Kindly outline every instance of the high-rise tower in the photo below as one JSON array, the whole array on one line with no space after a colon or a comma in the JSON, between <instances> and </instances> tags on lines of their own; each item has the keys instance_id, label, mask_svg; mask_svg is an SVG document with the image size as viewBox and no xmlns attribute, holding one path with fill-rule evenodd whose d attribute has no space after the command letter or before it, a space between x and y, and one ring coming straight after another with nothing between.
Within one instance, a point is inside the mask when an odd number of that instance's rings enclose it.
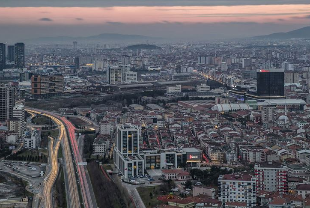
<instances>
[{"instance_id":1,"label":"high-rise tower","mask_svg":"<svg viewBox=\"0 0 310 208\"><path fill-rule=\"evenodd\" d=\"M1 71L5 68L6 62L6 49L5 51L6 47L5 44L1 43L0 43L0 71Z\"/></svg>"},{"instance_id":2,"label":"high-rise tower","mask_svg":"<svg viewBox=\"0 0 310 208\"><path fill-rule=\"evenodd\" d=\"M15 46L15 66L18 68L24 68L25 66L25 44L23 43L16 43Z\"/></svg>"}]
</instances>

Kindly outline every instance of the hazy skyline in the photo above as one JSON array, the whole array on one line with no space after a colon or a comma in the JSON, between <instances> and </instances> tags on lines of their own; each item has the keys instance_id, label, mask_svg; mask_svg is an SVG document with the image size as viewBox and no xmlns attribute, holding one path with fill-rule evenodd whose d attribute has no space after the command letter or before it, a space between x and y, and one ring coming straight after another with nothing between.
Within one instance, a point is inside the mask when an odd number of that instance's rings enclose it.
<instances>
[{"instance_id":1,"label":"hazy skyline","mask_svg":"<svg viewBox=\"0 0 310 208\"><path fill-rule=\"evenodd\" d=\"M203 40L219 38L227 38L248 37L273 33L276 32L284 32L310 25L310 3L306 4L306 1L300 0L291 1L285 0L256 1L252 0L223 1L197 0L174 0L164 1L160 0L156 1L145 0L123 1L118 0L110 1L99 1L95 0L87 1L75 1L71 0L63 1L58 0L54 1L41 0L43 1L16 0L8 1L0 0L0 27L2 28L0 36L1 42L10 41L20 41L40 37L67 36L81 36L96 35L102 33L134 34L168 38L181 38L191 40Z\"/></svg>"}]
</instances>

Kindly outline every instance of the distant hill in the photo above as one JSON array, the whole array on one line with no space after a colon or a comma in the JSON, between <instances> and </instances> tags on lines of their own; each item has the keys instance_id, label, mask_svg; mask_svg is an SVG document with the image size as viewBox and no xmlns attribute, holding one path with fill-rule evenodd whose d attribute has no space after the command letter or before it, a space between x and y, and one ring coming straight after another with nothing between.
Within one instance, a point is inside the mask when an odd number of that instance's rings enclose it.
<instances>
[{"instance_id":1,"label":"distant hill","mask_svg":"<svg viewBox=\"0 0 310 208\"><path fill-rule=\"evenodd\" d=\"M268 39L283 39L300 38L310 38L310 26L309 26L307 27L306 27L299 29L284 33L274 33L269 35L261 36L257 36L253 38Z\"/></svg>"},{"instance_id":2,"label":"distant hill","mask_svg":"<svg viewBox=\"0 0 310 208\"><path fill-rule=\"evenodd\" d=\"M132 41L137 42L141 41L152 40L161 39L159 38L146 36L138 35L117 34L115 33L104 33L99 35L84 37L72 37L68 36L48 37L43 37L34 39L26 40L26 42L63 42L76 41L85 42L102 41L111 42L115 41L116 42L120 42L125 41L123 42Z\"/></svg>"},{"instance_id":3,"label":"distant hill","mask_svg":"<svg viewBox=\"0 0 310 208\"><path fill-rule=\"evenodd\" d=\"M155 45L147 44L135 44L137 45L133 45L126 47L126 49L131 50L145 49L152 50L156 49L160 49L162 48Z\"/></svg>"}]
</instances>

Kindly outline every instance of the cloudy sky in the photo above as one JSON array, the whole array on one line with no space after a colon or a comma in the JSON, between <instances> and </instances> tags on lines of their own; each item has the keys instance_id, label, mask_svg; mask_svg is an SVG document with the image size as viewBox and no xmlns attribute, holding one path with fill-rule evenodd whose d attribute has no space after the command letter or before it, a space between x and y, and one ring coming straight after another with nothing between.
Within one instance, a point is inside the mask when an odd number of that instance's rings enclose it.
<instances>
[{"instance_id":1,"label":"cloudy sky","mask_svg":"<svg viewBox=\"0 0 310 208\"><path fill-rule=\"evenodd\" d=\"M137 34L157 37L193 40L203 40L223 38L249 37L277 32L284 32L310 25L310 0L304 0L52 0L0 0L0 42L21 41L32 38L62 36L87 36L105 33Z\"/></svg>"}]
</instances>

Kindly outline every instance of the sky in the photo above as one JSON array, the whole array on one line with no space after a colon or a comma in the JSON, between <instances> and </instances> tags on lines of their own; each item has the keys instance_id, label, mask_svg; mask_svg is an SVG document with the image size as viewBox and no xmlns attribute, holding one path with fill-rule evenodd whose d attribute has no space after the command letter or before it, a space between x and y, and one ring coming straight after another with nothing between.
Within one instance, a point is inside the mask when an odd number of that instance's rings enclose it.
<instances>
[{"instance_id":1,"label":"sky","mask_svg":"<svg viewBox=\"0 0 310 208\"><path fill-rule=\"evenodd\" d=\"M80 37L96 35L103 33L135 34L172 39L197 40L195 41L249 37L277 32L285 32L310 25L310 0L304 0L86 0L0 0L0 42L21 41L43 37L67 36Z\"/></svg>"}]
</instances>

